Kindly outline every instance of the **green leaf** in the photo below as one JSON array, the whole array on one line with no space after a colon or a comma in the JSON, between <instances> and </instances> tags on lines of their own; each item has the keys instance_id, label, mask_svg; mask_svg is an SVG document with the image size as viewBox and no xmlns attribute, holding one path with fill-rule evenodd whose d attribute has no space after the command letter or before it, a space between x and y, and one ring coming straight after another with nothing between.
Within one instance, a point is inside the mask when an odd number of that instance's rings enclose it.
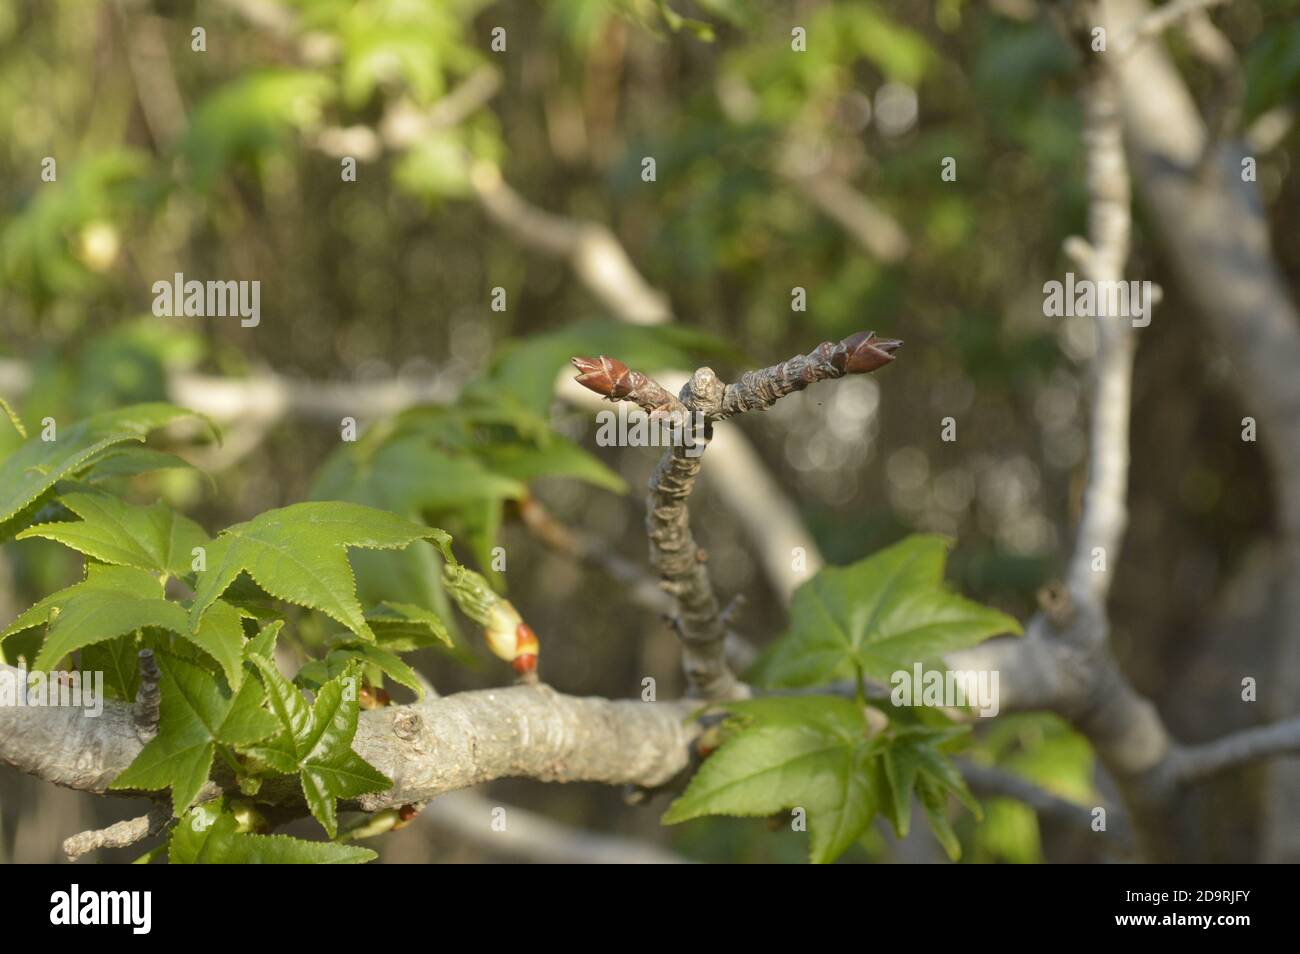
<instances>
[{"instance_id":1,"label":"green leaf","mask_svg":"<svg viewBox=\"0 0 1300 954\"><path fill-rule=\"evenodd\" d=\"M393 602L382 602L365 614L379 645L391 651L408 651L438 644L453 648L454 642L446 626L437 614L413 604Z\"/></svg>"},{"instance_id":2,"label":"green leaf","mask_svg":"<svg viewBox=\"0 0 1300 954\"><path fill-rule=\"evenodd\" d=\"M161 672L162 706L158 732L127 769L112 782L110 789L151 791L172 788L174 812L178 817L194 800L208 779L217 745L246 748L271 736L279 728L276 719L262 708L262 691L256 679L248 679L236 694L220 684L212 674L190 662L163 652L155 653Z\"/></svg>"},{"instance_id":3,"label":"green leaf","mask_svg":"<svg viewBox=\"0 0 1300 954\"><path fill-rule=\"evenodd\" d=\"M0 464L0 526L9 523L12 531L12 518L36 502L58 481L75 475L108 448L131 441L142 442L149 432L181 417L196 417L191 412L163 403L136 405L86 418L64 429L55 429L55 440L29 439Z\"/></svg>"},{"instance_id":4,"label":"green leaf","mask_svg":"<svg viewBox=\"0 0 1300 954\"><path fill-rule=\"evenodd\" d=\"M207 549L207 569L199 573L191 616L196 623L243 571L260 587L275 598L323 612L366 640L374 639L356 596L354 578L347 559L347 548L398 549L424 538L449 551L450 538L444 531L415 524L390 513L344 502L312 502L265 512L252 520L224 530Z\"/></svg>"},{"instance_id":5,"label":"green leaf","mask_svg":"<svg viewBox=\"0 0 1300 954\"><path fill-rule=\"evenodd\" d=\"M1022 632L1016 619L950 593L942 583L948 540L934 535L916 535L850 566L825 568L795 592L790 630L769 652L758 668L763 679L773 685L807 686L855 676L857 666L869 677L888 682L894 672L910 669L915 662L936 660L946 652L967 647L999 634Z\"/></svg>"},{"instance_id":6,"label":"green leaf","mask_svg":"<svg viewBox=\"0 0 1300 954\"><path fill-rule=\"evenodd\" d=\"M168 862L176 864L351 864L368 862L378 857L373 850L325 842L312 842L281 835L260 835L236 831L239 824L233 815L222 811L219 801L197 806L186 814L173 830L168 846Z\"/></svg>"},{"instance_id":7,"label":"green leaf","mask_svg":"<svg viewBox=\"0 0 1300 954\"><path fill-rule=\"evenodd\" d=\"M964 728L938 730L914 727L900 730L893 737L884 754L884 767L889 786L889 818L900 839L909 833L912 795L916 793L931 822L931 826L941 844L954 860L961 854L958 842L955 856L951 848L955 839L949 840L952 829L947 823L946 800L950 792L978 818L982 816L981 808L969 791L960 773L951 761L944 757L938 747L949 740L966 733ZM943 825L937 825L927 806L927 799L932 804L942 804Z\"/></svg>"},{"instance_id":8,"label":"green leaf","mask_svg":"<svg viewBox=\"0 0 1300 954\"><path fill-rule=\"evenodd\" d=\"M150 627L172 631L208 654L221 666L233 688L238 688L242 680L241 661L243 635L237 611L221 601L195 631L190 630L191 616L182 606L164 598L163 584L153 573L135 567L88 563L84 581L50 595L20 615L0 635L0 643L14 634L44 624L49 624L33 669L49 670L69 653Z\"/></svg>"},{"instance_id":9,"label":"green leaf","mask_svg":"<svg viewBox=\"0 0 1300 954\"><path fill-rule=\"evenodd\" d=\"M241 610L219 599L202 618L196 631L187 631L181 634L216 661L221 667L231 688L238 691L243 681L244 635Z\"/></svg>"},{"instance_id":10,"label":"green leaf","mask_svg":"<svg viewBox=\"0 0 1300 954\"><path fill-rule=\"evenodd\" d=\"M25 441L28 437L26 429L20 417L9 403L4 399L0 397L0 410L2 410L12 425Z\"/></svg>"},{"instance_id":11,"label":"green leaf","mask_svg":"<svg viewBox=\"0 0 1300 954\"><path fill-rule=\"evenodd\" d=\"M518 480L495 474L472 456L444 452L430 446L426 437L412 434L372 447L368 445L344 445L324 467L311 492L313 498L351 501L414 517L429 511L453 510L485 500L520 499L528 494L526 486Z\"/></svg>"},{"instance_id":12,"label":"green leaf","mask_svg":"<svg viewBox=\"0 0 1300 954\"><path fill-rule=\"evenodd\" d=\"M196 185L203 190L212 188L217 178L238 162L263 160L270 154L288 144L295 130L309 128L319 123L321 111L332 90L330 80L322 74L297 70L266 70L245 74L206 96L193 111L178 148Z\"/></svg>"},{"instance_id":13,"label":"green leaf","mask_svg":"<svg viewBox=\"0 0 1300 954\"><path fill-rule=\"evenodd\" d=\"M39 537L60 542L100 562L135 567L180 578L191 572L192 549L208 544L208 536L197 524L160 502L147 506L128 504L109 494L98 490L59 493L59 500L82 520L37 524L18 534L17 539Z\"/></svg>"},{"instance_id":14,"label":"green leaf","mask_svg":"<svg viewBox=\"0 0 1300 954\"><path fill-rule=\"evenodd\" d=\"M296 678L299 683L319 685L345 674L353 662L378 668L388 677L412 690L421 699L424 695L424 685L415 671L398 656L376 645L362 642L350 642L337 648L331 649L324 660L317 660L303 667Z\"/></svg>"},{"instance_id":15,"label":"green leaf","mask_svg":"<svg viewBox=\"0 0 1300 954\"><path fill-rule=\"evenodd\" d=\"M947 816L947 801L946 792L929 778L920 778L917 785L917 795L933 832L950 859L956 861L961 857L961 846L960 841Z\"/></svg>"},{"instance_id":16,"label":"green leaf","mask_svg":"<svg viewBox=\"0 0 1300 954\"><path fill-rule=\"evenodd\" d=\"M347 676L332 680L321 687L310 707L301 693L280 674L273 661L260 654L249 657L261 674L282 731L266 745L252 749L252 754L280 772L300 774L300 781L309 809L332 839L337 835L336 801L386 789L394 784L353 751L350 744L356 732L359 710L354 693L355 680Z\"/></svg>"},{"instance_id":17,"label":"green leaf","mask_svg":"<svg viewBox=\"0 0 1300 954\"><path fill-rule=\"evenodd\" d=\"M138 568L89 564L85 580L47 597L19 616L0 636L0 641L20 631L46 623L48 627L42 647L33 665L35 669L48 670L70 653L85 646L115 638L146 627L158 627L188 634L188 622L183 607L163 599L162 583L155 576Z\"/></svg>"},{"instance_id":18,"label":"green leaf","mask_svg":"<svg viewBox=\"0 0 1300 954\"><path fill-rule=\"evenodd\" d=\"M476 452L494 473L528 483L543 477L570 477L621 494L627 492L627 484L623 479L586 451L560 435L551 435L544 444L532 446L520 443L488 445L482 447Z\"/></svg>"},{"instance_id":19,"label":"green leaf","mask_svg":"<svg viewBox=\"0 0 1300 954\"><path fill-rule=\"evenodd\" d=\"M106 693L113 697L128 701L134 700L139 680L138 641L132 633L85 647L80 652L80 669L84 672L104 672Z\"/></svg>"},{"instance_id":20,"label":"green leaf","mask_svg":"<svg viewBox=\"0 0 1300 954\"><path fill-rule=\"evenodd\" d=\"M110 450L98 457L80 476L83 481L94 483L117 477L130 477L161 470L171 470L176 469L193 470L195 465L175 454L146 447L128 446L121 449ZM210 475L204 474L211 486L215 485Z\"/></svg>"},{"instance_id":21,"label":"green leaf","mask_svg":"<svg viewBox=\"0 0 1300 954\"><path fill-rule=\"evenodd\" d=\"M868 738L862 708L846 700L827 697L789 697L745 701L725 706L739 724L727 723L724 743L705 760L688 787L663 816L664 824L674 824L707 815L764 816L798 807L806 810L811 841L810 858L815 864L833 861L862 834L880 806L882 779L877 756L881 742Z\"/></svg>"},{"instance_id":22,"label":"green leaf","mask_svg":"<svg viewBox=\"0 0 1300 954\"><path fill-rule=\"evenodd\" d=\"M245 658L251 660L252 655L258 655L268 659L273 659L274 648L280 632L284 625L283 620L274 620L265 624L257 636L249 640L245 645Z\"/></svg>"}]
</instances>

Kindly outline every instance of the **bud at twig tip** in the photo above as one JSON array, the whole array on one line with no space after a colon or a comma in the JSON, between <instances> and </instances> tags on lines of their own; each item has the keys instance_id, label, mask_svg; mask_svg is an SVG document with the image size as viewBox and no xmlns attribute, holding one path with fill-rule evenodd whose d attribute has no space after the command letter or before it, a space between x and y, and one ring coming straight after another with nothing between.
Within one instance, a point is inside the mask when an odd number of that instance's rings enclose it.
<instances>
[{"instance_id":1,"label":"bud at twig tip","mask_svg":"<svg viewBox=\"0 0 1300 954\"><path fill-rule=\"evenodd\" d=\"M624 364L616 359L601 355L598 359L576 356L571 358L571 362L580 373L575 378L580 384L596 393L612 398L622 397L628 394L630 369Z\"/></svg>"},{"instance_id":2,"label":"bud at twig tip","mask_svg":"<svg viewBox=\"0 0 1300 954\"><path fill-rule=\"evenodd\" d=\"M854 334L840 342L846 353L844 371L849 374L867 373L875 370L894 360L894 354L903 344L902 340L877 338L874 332L867 331Z\"/></svg>"}]
</instances>

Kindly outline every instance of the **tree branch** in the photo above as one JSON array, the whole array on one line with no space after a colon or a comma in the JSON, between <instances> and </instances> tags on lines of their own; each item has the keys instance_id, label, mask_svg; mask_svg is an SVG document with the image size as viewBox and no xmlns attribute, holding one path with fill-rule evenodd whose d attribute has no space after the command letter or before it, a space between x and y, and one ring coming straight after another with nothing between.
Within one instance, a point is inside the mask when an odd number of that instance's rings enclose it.
<instances>
[{"instance_id":1,"label":"tree branch","mask_svg":"<svg viewBox=\"0 0 1300 954\"><path fill-rule=\"evenodd\" d=\"M874 332L860 332L836 344L825 342L809 353L761 370L745 372L737 382L726 386L719 412L712 416L712 420L722 420L744 412L769 408L781 398L819 381L836 379L849 374L869 373L893 361L895 353L903 344L901 340L876 338Z\"/></svg>"},{"instance_id":2,"label":"tree branch","mask_svg":"<svg viewBox=\"0 0 1300 954\"><path fill-rule=\"evenodd\" d=\"M676 627L683 646L683 662L692 695L708 699L736 698L747 692L730 671L725 652L726 626L703 559L690 527L687 502L700 471L704 448L712 438L713 423L749 410L769 407L782 397L818 381L873 371L890 362L901 342L878 339L870 332L860 332L837 344L825 342L810 353L762 370L745 373L737 384L724 386L709 367L697 369L676 398L654 380L613 357L573 358L578 384L610 400L635 402L654 417L671 417L688 432L664 454L651 479L647 511L647 531L651 544L651 561L660 577L662 587L675 599L678 609Z\"/></svg>"},{"instance_id":3,"label":"tree branch","mask_svg":"<svg viewBox=\"0 0 1300 954\"><path fill-rule=\"evenodd\" d=\"M548 781L587 781L657 787L688 766L690 747L698 731L688 717L699 707L697 702L648 703L567 696L542 685L460 693L411 705L362 711L353 749L396 783L391 789L361 798L360 808L370 811L427 801L443 793L503 777L525 777ZM132 762L145 745L137 735L132 704L108 699L99 718L87 718L81 708L0 706L0 762L49 782L98 794L107 794L110 782ZM17 683L25 671L5 666Z\"/></svg>"},{"instance_id":4,"label":"tree branch","mask_svg":"<svg viewBox=\"0 0 1300 954\"><path fill-rule=\"evenodd\" d=\"M1171 1L1149 12L1123 33L1114 47L1119 56L1126 56L1141 43L1156 37L1186 18L1227 2L1230 0L1169 0Z\"/></svg>"},{"instance_id":5,"label":"tree branch","mask_svg":"<svg viewBox=\"0 0 1300 954\"><path fill-rule=\"evenodd\" d=\"M985 797L1005 797L1024 803L1040 815L1084 832L1092 832L1092 809L1060 797L1020 776L992 767L961 759L956 762L972 793ZM1116 839L1122 852L1130 849L1132 835L1127 817L1119 808L1112 808L1107 813L1107 831Z\"/></svg>"},{"instance_id":6,"label":"tree branch","mask_svg":"<svg viewBox=\"0 0 1300 954\"><path fill-rule=\"evenodd\" d=\"M128 847L161 832L171 818L171 812L165 803L154 804L147 814L119 822L100 830L85 831L64 840L62 847L70 861L76 861L79 857L102 848L117 848Z\"/></svg>"},{"instance_id":7,"label":"tree branch","mask_svg":"<svg viewBox=\"0 0 1300 954\"><path fill-rule=\"evenodd\" d=\"M1173 775L1180 784L1195 782L1220 772L1252 762L1279 756L1291 756L1300 754L1300 716L1270 725L1244 730L1202 745L1181 748L1173 756Z\"/></svg>"}]
</instances>

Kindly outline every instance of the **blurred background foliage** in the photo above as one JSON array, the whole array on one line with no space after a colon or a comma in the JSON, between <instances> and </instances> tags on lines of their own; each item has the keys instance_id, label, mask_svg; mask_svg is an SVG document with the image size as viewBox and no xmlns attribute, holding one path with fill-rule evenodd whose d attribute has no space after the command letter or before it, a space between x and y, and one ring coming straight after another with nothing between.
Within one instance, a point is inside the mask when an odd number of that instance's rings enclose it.
<instances>
[{"instance_id":1,"label":"blurred background foliage","mask_svg":"<svg viewBox=\"0 0 1300 954\"><path fill-rule=\"evenodd\" d=\"M1060 242L1084 228L1075 62L1047 16L1029 0L906 2L563 0L542 4L457 0L7 0L0 4L0 387L31 424L164 397L177 373L322 384L403 382L446 397L441 404L361 420L361 440L341 444L338 422L290 415L259 431L252 411L225 424L236 438L197 462L213 479L179 469L132 481L131 495L170 498L213 531L264 509L311 497L355 499L419 516L454 531L462 555L489 570L492 547L503 544L509 563L497 579L542 637L544 677L562 691L630 697L651 673L666 696L681 690L672 632L609 579L546 551L517 521L519 502L534 498L626 559L646 565L642 495L656 452L594 448L592 413L554 400L554 378L571 354L607 352L647 371L709 363L727 378L867 328L907 341L899 363L876 376L817 387L739 423L832 562L850 562L913 530L939 530L958 539L951 570L962 590L1023 617L1058 567L1076 515L1086 447L1080 364L1091 346L1087 324L1042 318L1041 284L1066 270ZM1225 594L1267 546L1272 517L1262 456L1238 437L1241 416L1220 361L1144 230L1139 207L1131 275L1164 283L1166 299L1142 339L1136 378L1132 523L1113 597L1119 650L1133 678L1189 740L1227 730L1233 718L1178 703L1184 689L1237 678L1206 671ZM527 202L571 221L607 225L649 285L665 294L675 322L653 327L620 323L561 257L513 240L480 198L497 173ZM802 837L745 821L708 821L661 831L656 808L631 808L603 787L498 782L492 792L560 820L660 841L698 859L798 860ZM1290 0L1247 0L1215 16L1244 61L1247 121L1284 119L1300 98L1300 21ZM5 774L0 779L0 859L53 861L65 835L136 811ZM1054 719L1020 715L983 728L971 758L1000 764L1086 805L1093 789L1089 746ZM782 631L784 611L742 529L707 484L692 507L722 598L748 597L740 625L760 646ZM963 832L969 860L1092 860L1090 846L1002 799ZM179 272L192 279L261 280L262 322L153 317L151 284ZM3 619L77 574L76 560L36 539L6 548ZM1296 131L1287 125L1259 161L1259 190L1277 237L1300 226ZM357 569L369 597L437 605L430 568L368 553ZM386 860L468 860L493 854L453 833L409 830L379 841ZM466 639L475 667L435 654L419 661L442 691L499 684L505 674ZM849 859L931 858L935 848L872 836ZM1173 37L1171 46L1194 93L1211 98L1218 79ZM483 105L445 108L486 75L501 86ZM1300 245L1278 241L1282 269L1300 285ZM1254 836L1248 824L1217 849L1229 858ZM340 156L358 157L357 181L342 181ZM1247 636L1232 651L1245 660L1265 649ZM807 51L791 51L791 28L806 29ZM956 419L956 442L939 439L944 417ZM956 181L939 180L944 157L956 159ZM792 289L806 289L807 310L792 310ZM18 439L0 427L0 454Z\"/></svg>"}]
</instances>

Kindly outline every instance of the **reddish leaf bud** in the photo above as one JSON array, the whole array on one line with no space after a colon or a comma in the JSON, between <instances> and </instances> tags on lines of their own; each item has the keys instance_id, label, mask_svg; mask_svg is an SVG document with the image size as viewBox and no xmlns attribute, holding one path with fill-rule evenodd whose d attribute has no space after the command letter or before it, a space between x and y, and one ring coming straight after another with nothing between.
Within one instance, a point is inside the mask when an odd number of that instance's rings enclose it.
<instances>
[{"instance_id":1,"label":"reddish leaf bud","mask_svg":"<svg viewBox=\"0 0 1300 954\"><path fill-rule=\"evenodd\" d=\"M394 830L399 830L409 824L419 813L421 808L412 804L404 804L397 810L398 821L394 826Z\"/></svg>"},{"instance_id":2,"label":"reddish leaf bud","mask_svg":"<svg viewBox=\"0 0 1300 954\"><path fill-rule=\"evenodd\" d=\"M511 662L512 668L521 675L534 672L536 668L538 655L540 649L538 639L535 634L527 624L521 621L516 627L515 642L515 657Z\"/></svg>"},{"instance_id":3,"label":"reddish leaf bud","mask_svg":"<svg viewBox=\"0 0 1300 954\"><path fill-rule=\"evenodd\" d=\"M581 373L575 378L580 384L596 393L612 399L617 399L627 396L634 386L633 377L634 372L619 360L602 355L597 359L581 357L572 357L571 362Z\"/></svg>"},{"instance_id":4,"label":"reddish leaf bud","mask_svg":"<svg viewBox=\"0 0 1300 954\"><path fill-rule=\"evenodd\" d=\"M841 344L846 354L844 370L848 374L857 374L871 372L893 361L895 351L904 344L901 340L877 338L874 332L859 332L843 340Z\"/></svg>"}]
</instances>

